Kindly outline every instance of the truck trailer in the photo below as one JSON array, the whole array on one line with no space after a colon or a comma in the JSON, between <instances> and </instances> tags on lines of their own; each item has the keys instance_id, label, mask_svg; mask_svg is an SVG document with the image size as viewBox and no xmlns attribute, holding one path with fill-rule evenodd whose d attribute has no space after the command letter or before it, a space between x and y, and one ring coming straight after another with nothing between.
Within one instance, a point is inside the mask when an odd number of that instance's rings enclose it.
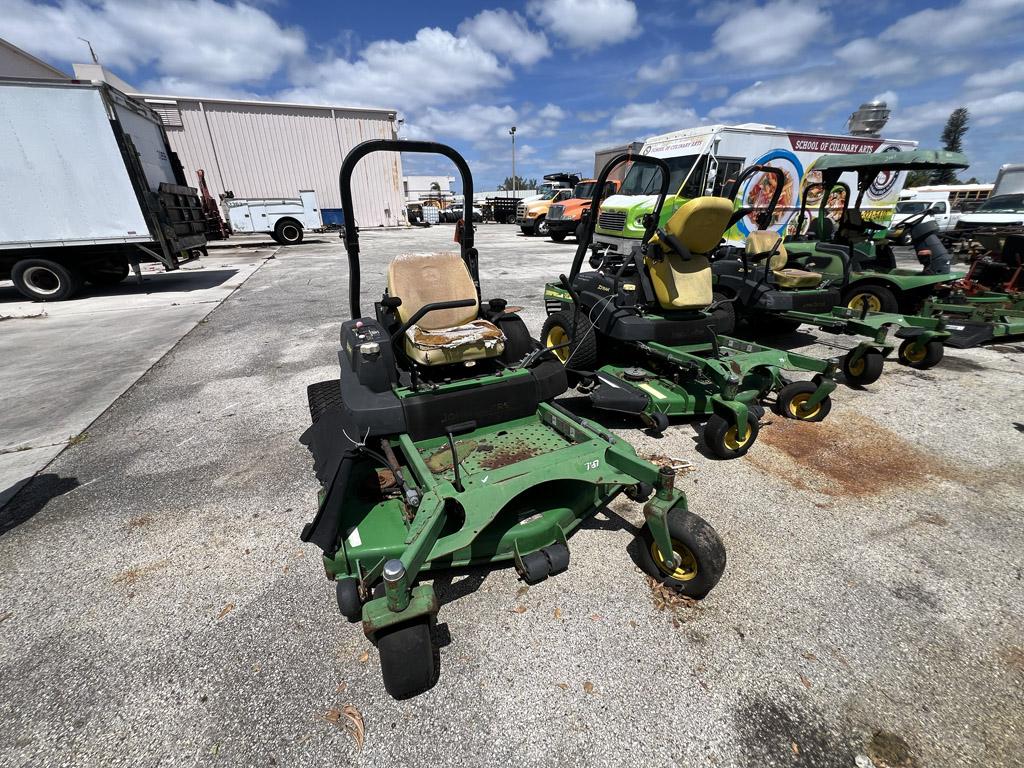
<instances>
[{"instance_id":1,"label":"truck trailer","mask_svg":"<svg viewBox=\"0 0 1024 768\"><path fill-rule=\"evenodd\" d=\"M171 150L158 114L103 82L0 78L0 211L0 279L11 279L21 293L32 300L57 301L71 298L86 282L108 286L122 281L132 269L140 276L139 262L159 262L169 271L206 253L203 205L195 189L187 186L182 167Z\"/></svg>"}]
</instances>

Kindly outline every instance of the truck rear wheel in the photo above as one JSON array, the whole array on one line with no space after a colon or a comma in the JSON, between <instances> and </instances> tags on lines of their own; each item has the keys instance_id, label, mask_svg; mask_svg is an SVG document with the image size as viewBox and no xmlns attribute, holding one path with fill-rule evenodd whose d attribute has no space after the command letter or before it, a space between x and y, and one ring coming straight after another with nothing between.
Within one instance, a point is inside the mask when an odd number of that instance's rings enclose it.
<instances>
[{"instance_id":1,"label":"truck rear wheel","mask_svg":"<svg viewBox=\"0 0 1024 768\"><path fill-rule=\"evenodd\" d=\"M549 234L550 239L555 242L562 242L568 237L568 232L562 231L550 231Z\"/></svg>"},{"instance_id":2,"label":"truck rear wheel","mask_svg":"<svg viewBox=\"0 0 1024 768\"><path fill-rule=\"evenodd\" d=\"M273 235L275 240L283 245L292 245L301 243L303 238L303 229L296 221L288 219L283 219L276 224Z\"/></svg>"},{"instance_id":3,"label":"truck rear wheel","mask_svg":"<svg viewBox=\"0 0 1024 768\"><path fill-rule=\"evenodd\" d=\"M11 272L11 278L16 288L29 299L40 301L61 301L71 298L82 286L84 280L78 270L56 262L44 259L24 259L15 264Z\"/></svg>"}]
</instances>

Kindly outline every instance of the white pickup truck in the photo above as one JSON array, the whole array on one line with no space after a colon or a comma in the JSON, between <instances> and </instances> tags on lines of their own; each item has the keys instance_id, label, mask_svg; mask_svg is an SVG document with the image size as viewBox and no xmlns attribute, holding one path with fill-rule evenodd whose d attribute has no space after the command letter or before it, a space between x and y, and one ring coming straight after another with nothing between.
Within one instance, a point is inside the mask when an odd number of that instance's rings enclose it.
<instances>
[{"instance_id":1,"label":"white pickup truck","mask_svg":"<svg viewBox=\"0 0 1024 768\"><path fill-rule=\"evenodd\" d=\"M291 245L301 243L304 231L321 228L323 224L315 192L310 190L301 190L298 198L251 198L245 199L229 198L224 201L228 211L228 218L232 231L236 233L268 233L281 245Z\"/></svg>"},{"instance_id":2,"label":"white pickup truck","mask_svg":"<svg viewBox=\"0 0 1024 768\"><path fill-rule=\"evenodd\" d=\"M910 197L904 197L895 206L890 229L896 229L898 225L912 216L916 216L928 210L941 231L953 230L962 215L952 209L949 199L949 193L943 192L919 192Z\"/></svg>"},{"instance_id":3,"label":"white pickup truck","mask_svg":"<svg viewBox=\"0 0 1024 768\"><path fill-rule=\"evenodd\" d=\"M990 196L974 211L961 217L958 229L966 231L983 227L1024 226L1024 164L1006 164L1001 167Z\"/></svg>"}]
</instances>

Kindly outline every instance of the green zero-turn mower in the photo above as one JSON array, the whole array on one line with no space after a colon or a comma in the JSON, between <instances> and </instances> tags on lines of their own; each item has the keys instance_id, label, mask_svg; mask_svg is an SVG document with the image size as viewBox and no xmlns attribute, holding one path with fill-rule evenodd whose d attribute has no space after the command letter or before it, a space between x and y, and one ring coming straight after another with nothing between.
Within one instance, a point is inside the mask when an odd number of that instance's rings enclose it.
<instances>
[{"instance_id":1,"label":"green zero-turn mower","mask_svg":"<svg viewBox=\"0 0 1024 768\"><path fill-rule=\"evenodd\" d=\"M663 159L622 154L607 162L596 185L591 210L598 210L600 191L613 168L626 160L659 167L662 183L654 212L645 218L645 234L640 248L627 256L596 252L590 261L593 271L581 272L582 262L590 247L596 216L589 217L569 274L544 288L548 317L542 329L542 341L565 364L577 388L588 394L594 407L636 415L656 433L665 430L671 416L709 416L702 435L707 448L723 459L744 455L757 438L762 400L774 391L776 411L791 418L820 422L831 409L830 393L835 389L836 362L765 347L716 333L716 320L707 310L712 304L712 277L708 256L734 221L732 203L724 198L704 197L685 202L660 230L658 224L670 173ZM813 381L787 381L781 370L801 370L814 374Z\"/></svg>"},{"instance_id":2,"label":"green zero-turn mower","mask_svg":"<svg viewBox=\"0 0 1024 768\"><path fill-rule=\"evenodd\" d=\"M702 598L717 584L726 563L723 543L710 524L688 510L685 495L674 487L674 470L641 460L626 442L550 401L568 387L564 366L529 335L521 319L500 298L481 303L472 224L461 229L460 253L398 255L387 268L387 289L371 317L361 313L359 239L353 212L350 180L357 162L374 151L434 153L450 158L461 173L466 200L472 199L472 178L465 160L450 146L419 141L373 140L357 145L342 163L340 185L346 227L343 234L349 261L351 318L341 325L340 378L308 387L312 424L300 438L310 449L321 488L316 516L304 529L301 538L322 548L327 577L335 582L340 613L361 626L379 652L385 688L393 697L408 697L433 685L435 673L431 626L439 607L433 586L417 582L424 573L477 564L513 563L524 580L532 583L568 568L567 539L583 521L620 493L645 504L639 564L650 576L692 598Z\"/></svg>"},{"instance_id":3,"label":"green zero-turn mower","mask_svg":"<svg viewBox=\"0 0 1024 768\"><path fill-rule=\"evenodd\" d=\"M944 357L943 341L949 337L940 318L924 317L887 312L869 311L867 298L863 298L859 307L839 306L850 273L847 253L840 247L835 255L843 265L839 278L789 265L789 255L781 234L769 228L785 182L782 169L764 165L753 165L744 170L734 182L731 196L734 208L743 183L758 174L770 176L774 181L774 193L764 210L738 209L734 216L753 217L758 228L749 232L743 247L723 245L716 250L712 262L716 303L720 305L727 327L743 320L749 333L756 336L793 331L805 324L836 334L867 337L845 352L841 361L846 384L858 386L874 383L882 373L884 361L896 346L889 341L890 330L900 342L898 361L923 370L935 365Z\"/></svg>"},{"instance_id":4,"label":"green zero-turn mower","mask_svg":"<svg viewBox=\"0 0 1024 768\"><path fill-rule=\"evenodd\" d=\"M936 223L923 216L903 223L893 233L883 226L864 219L861 208L866 194L879 177L914 170L961 169L969 166L967 158L960 153L936 150L915 150L848 155L824 155L815 162L813 170L821 172L821 183L807 185L801 196L801 206L797 219L796 232L802 232L807 215L808 198L812 191L822 190L817 218L812 224L807 237L793 236L786 244L790 265L819 273L843 285L841 303L854 310L865 308L871 312L917 314L927 296L961 276L951 272L947 251L928 247L938 241ZM897 268L891 240L902 238L907 229L923 269ZM830 232L829 202L837 190L843 190L839 226ZM838 179L845 171L857 174L857 198L850 206L850 189Z\"/></svg>"}]
</instances>

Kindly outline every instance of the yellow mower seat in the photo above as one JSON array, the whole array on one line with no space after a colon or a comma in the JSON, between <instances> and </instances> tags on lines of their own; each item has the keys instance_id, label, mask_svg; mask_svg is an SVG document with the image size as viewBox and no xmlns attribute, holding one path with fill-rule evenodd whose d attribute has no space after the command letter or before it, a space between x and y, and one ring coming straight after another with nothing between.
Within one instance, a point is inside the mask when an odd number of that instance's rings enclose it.
<instances>
[{"instance_id":1,"label":"yellow mower seat","mask_svg":"<svg viewBox=\"0 0 1024 768\"><path fill-rule=\"evenodd\" d=\"M757 230L748 234L745 245L746 254L749 261L756 262L768 257L767 269L771 270L776 285L780 288L797 289L819 287L824 276L820 273L794 268L787 268L788 254L784 245L780 242L781 236L775 231Z\"/></svg>"},{"instance_id":2,"label":"yellow mower seat","mask_svg":"<svg viewBox=\"0 0 1024 768\"><path fill-rule=\"evenodd\" d=\"M479 304L474 283L466 265L456 252L431 254L402 254L389 264L387 275L388 294L403 300L397 311L399 319L404 323L427 303L473 299L473 306L429 312L407 330L404 341L405 353L416 363L427 366L460 363L499 356L504 350L505 337L497 326L479 317Z\"/></svg>"},{"instance_id":3,"label":"yellow mower seat","mask_svg":"<svg viewBox=\"0 0 1024 768\"><path fill-rule=\"evenodd\" d=\"M732 203L724 198L700 197L689 201L681 206L666 223L664 231L677 239L689 250L691 257L687 260L664 244L662 248L664 255L661 260L645 259L659 305L666 309L704 309L713 302L712 273L708 255L721 241L733 213ZM658 240L656 235L651 242L657 246Z\"/></svg>"}]
</instances>

